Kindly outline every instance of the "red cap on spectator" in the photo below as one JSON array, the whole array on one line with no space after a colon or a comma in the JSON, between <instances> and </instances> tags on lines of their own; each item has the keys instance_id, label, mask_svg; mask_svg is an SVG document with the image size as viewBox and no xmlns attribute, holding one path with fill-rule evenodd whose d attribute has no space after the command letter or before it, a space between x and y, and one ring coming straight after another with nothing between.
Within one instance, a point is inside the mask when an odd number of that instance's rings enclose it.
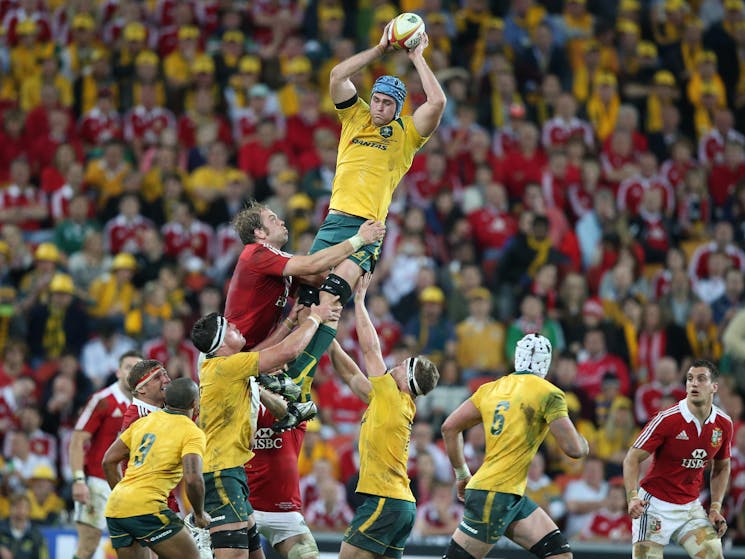
<instances>
[{"instance_id":1,"label":"red cap on spectator","mask_svg":"<svg viewBox=\"0 0 745 559\"><path fill-rule=\"evenodd\" d=\"M598 298L593 297L586 300L583 306L582 310L583 316L592 316L597 318L602 319L605 313L601 300Z\"/></svg>"},{"instance_id":2,"label":"red cap on spectator","mask_svg":"<svg viewBox=\"0 0 745 559\"><path fill-rule=\"evenodd\" d=\"M526 114L525 108L522 104L518 103L512 103L509 108L509 113L511 118L524 118Z\"/></svg>"}]
</instances>

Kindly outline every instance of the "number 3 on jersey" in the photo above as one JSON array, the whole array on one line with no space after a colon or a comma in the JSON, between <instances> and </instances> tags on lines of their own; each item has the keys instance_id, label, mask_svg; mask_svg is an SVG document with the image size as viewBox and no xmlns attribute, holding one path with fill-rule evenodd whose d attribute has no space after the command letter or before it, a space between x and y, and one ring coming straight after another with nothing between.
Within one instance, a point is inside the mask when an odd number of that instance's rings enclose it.
<instances>
[{"instance_id":1,"label":"number 3 on jersey","mask_svg":"<svg viewBox=\"0 0 745 559\"><path fill-rule=\"evenodd\" d=\"M502 412L505 412L509 410L510 405L509 401L501 401L497 403L494 413L493 420L490 431L492 435L500 435L503 430L505 421L505 417Z\"/></svg>"},{"instance_id":2,"label":"number 3 on jersey","mask_svg":"<svg viewBox=\"0 0 745 559\"><path fill-rule=\"evenodd\" d=\"M135 466L140 466L144 463L145 459L156 439L155 435L151 433L146 433L143 437L134 457L133 464Z\"/></svg>"}]
</instances>

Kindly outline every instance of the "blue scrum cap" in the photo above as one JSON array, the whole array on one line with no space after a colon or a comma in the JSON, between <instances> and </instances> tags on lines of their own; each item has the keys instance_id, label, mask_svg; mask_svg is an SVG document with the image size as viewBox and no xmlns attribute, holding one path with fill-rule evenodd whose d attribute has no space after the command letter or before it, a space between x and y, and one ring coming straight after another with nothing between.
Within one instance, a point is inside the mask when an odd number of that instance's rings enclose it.
<instances>
[{"instance_id":1,"label":"blue scrum cap","mask_svg":"<svg viewBox=\"0 0 745 559\"><path fill-rule=\"evenodd\" d=\"M372 88L372 94L377 93L381 93L389 96L393 98L396 104L396 111L394 116L394 120L399 118L407 93L406 87L401 80L394 76L389 75L385 75L378 78L375 82Z\"/></svg>"}]
</instances>

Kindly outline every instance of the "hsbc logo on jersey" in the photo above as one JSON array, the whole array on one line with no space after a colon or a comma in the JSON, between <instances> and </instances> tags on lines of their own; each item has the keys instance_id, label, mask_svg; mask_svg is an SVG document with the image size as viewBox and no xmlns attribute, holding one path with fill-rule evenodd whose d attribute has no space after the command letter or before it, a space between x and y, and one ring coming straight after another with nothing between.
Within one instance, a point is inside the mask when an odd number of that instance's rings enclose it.
<instances>
[{"instance_id":1,"label":"hsbc logo on jersey","mask_svg":"<svg viewBox=\"0 0 745 559\"><path fill-rule=\"evenodd\" d=\"M281 435L276 433L270 428L259 428L257 431L254 446L254 450L269 450L282 448L283 442Z\"/></svg>"},{"instance_id":2,"label":"hsbc logo on jersey","mask_svg":"<svg viewBox=\"0 0 745 559\"><path fill-rule=\"evenodd\" d=\"M682 459L682 467L690 469L701 469L706 466L706 462L707 452L703 449L694 449L691 454L692 458L686 458Z\"/></svg>"}]
</instances>

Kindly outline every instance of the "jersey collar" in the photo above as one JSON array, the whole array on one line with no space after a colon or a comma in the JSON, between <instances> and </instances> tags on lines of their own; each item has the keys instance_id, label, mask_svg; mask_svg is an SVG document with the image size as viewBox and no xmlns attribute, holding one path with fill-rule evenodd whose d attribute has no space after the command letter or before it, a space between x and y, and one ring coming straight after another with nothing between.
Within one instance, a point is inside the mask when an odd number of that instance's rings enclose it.
<instances>
[{"instance_id":1,"label":"jersey collar","mask_svg":"<svg viewBox=\"0 0 745 559\"><path fill-rule=\"evenodd\" d=\"M698 419L694 416L687 406L686 399L682 399L684 400L679 401L678 406L681 414L686 421L687 422L695 422L698 426L699 422ZM704 422L704 424L710 423L714 423L716 419L717 414L717 410L716 406L712 405L712 410L708 418Z\"/></svg>"},{"instance_id":2,"label":"jersey collar","mask_svg":"<svg viewBox=\"0 0 745 559\"><path fill-rule=\"evenodd\" d=\"M111 385L111 392L113 396L114 396L118 403L123 404L129 404L131 400L123 391L119 384L117 380L116 382Z\"/></svg>"},{"instance_id":3,"label":"jersey collar","mask_svg":"<svg viewBox=\"0 0 745 559\"><path fill-rule=\"evenodd\" d=\"M162 409L162 408L149 404L133 396L132 403L138 407L146 410L151 413L158 410Z\"/></svg>"}]
</instances>

